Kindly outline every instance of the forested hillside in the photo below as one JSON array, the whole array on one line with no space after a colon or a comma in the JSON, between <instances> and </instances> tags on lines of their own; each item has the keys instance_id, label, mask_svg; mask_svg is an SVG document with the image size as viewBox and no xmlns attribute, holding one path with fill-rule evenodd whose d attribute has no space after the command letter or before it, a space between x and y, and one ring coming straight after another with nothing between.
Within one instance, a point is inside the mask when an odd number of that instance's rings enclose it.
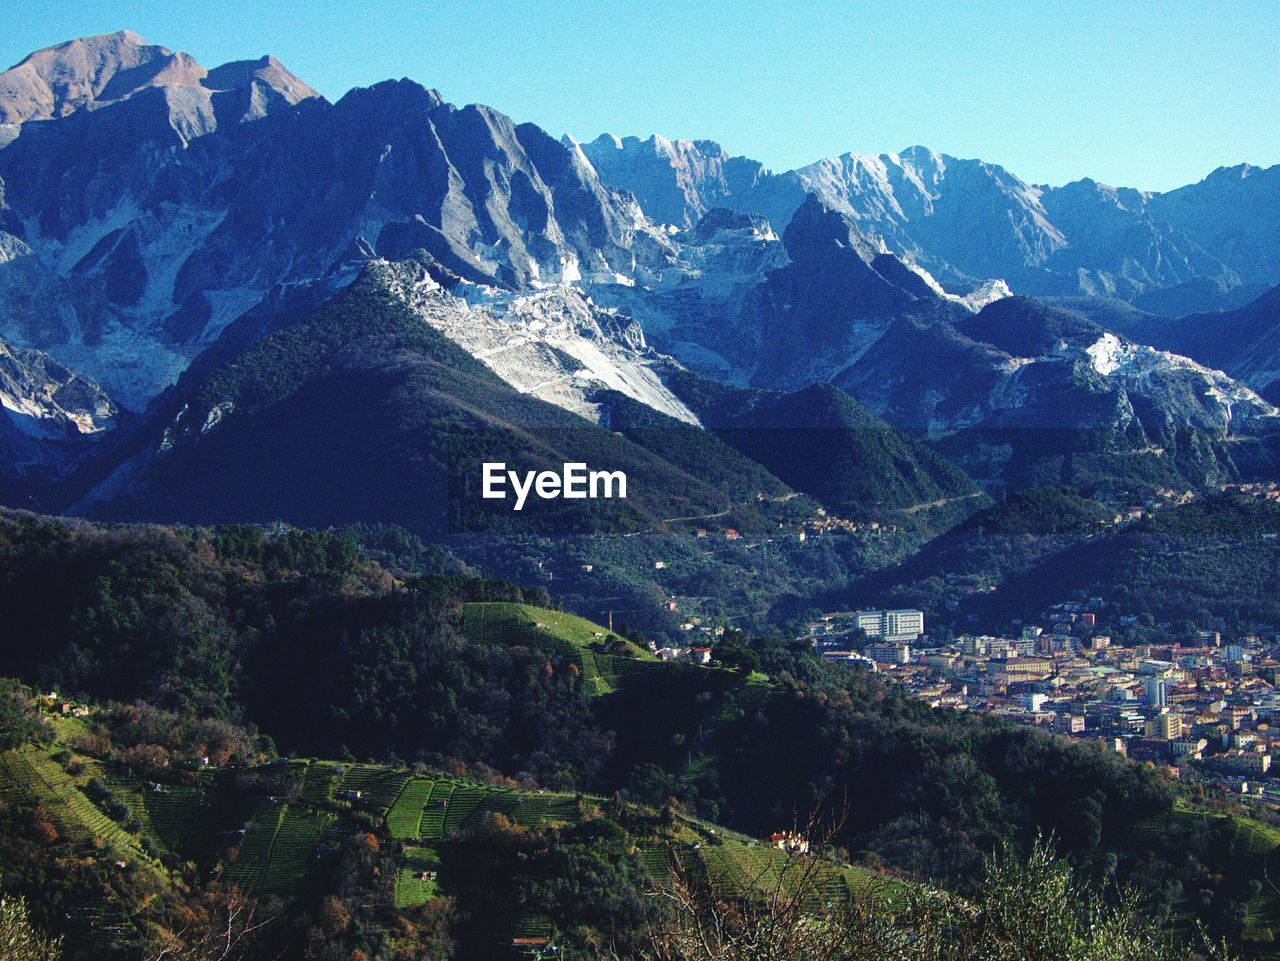
<instances>
[{"instance_id":1,"label":"forested hillside","mask_svg":"<svg viewBox=\"0 0 1280 961\"><path fill-rule=\"evenodd\" d=\"M168 769L202 743L226 763L270 753L420 764L485 781L612 797L705 819L757 837L788 828L816 811L840 824L831 841L866 867L958 885L978 875L985 855L1006 844L1025 849L1038 835L1122 881L1142 881L1158 916L1197 916L1220 934L1239 933L1237 907L1261 897L1215 848L1172 843L1139 827L1195 801L1162 775L1090 746L989 720L934 712L878 678L824 665L805 646L728 634L716 647L720 668L661 663L597 625L519 603L549 603L546 594L461 576L397 579L342 535L251 528L108 528L6 513L0 538L0 601L8 613L3 653L10 672L44 690L138 705L157 717L114 733L155 769ZM1189 855L1206 869L1187 875ZM171 745L160 732L167 726L179 732Z\"/></svg>"}]
</instances>

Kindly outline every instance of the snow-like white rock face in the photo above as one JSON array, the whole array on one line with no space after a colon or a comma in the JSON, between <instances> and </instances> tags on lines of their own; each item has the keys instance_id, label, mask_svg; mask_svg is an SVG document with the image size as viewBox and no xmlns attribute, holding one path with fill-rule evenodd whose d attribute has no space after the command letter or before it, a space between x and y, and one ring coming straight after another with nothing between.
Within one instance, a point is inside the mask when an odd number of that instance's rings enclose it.
<instances>
[{"instance_id":1,"label":"snow-like white rock face","mask_svg":"<svg viewBox=\"0 0 1280 961\"><path fill-rule=\"evenodd\" d=\"M1138 396L1181 400L1186 422L1229 432L1239 421L1280 416L1280 411L1247 387L1220 371L1203 366L1190 359L1151 347L1130 342L1108 332L1083 350L1094 370L1109 380ZM1076 349L1063 345L1060 353L1071 356Z\"/></svg>"},{"instance_id":2,"label":"snow-like white rock face","mask_svg":"<svg viewBox=\"0 0 1280 961\"><path fill-rule=\"evenodd\" d=\"M195 357L217 338L228 324L261 301L270 286L264 282L243 284L205 293L206 314L177 329L173 319L181 306L173 301L179 274L196 248L214 234L226 212L195 207L168 207L144 212L126 196L105 215L81 223L63 239L44 235L35 219L25 222L26 241L0 231L0 336L19 346L41 349L69 367L94 377L123 407L140 412L157 393L172 385ZM112 283L128 285L128 292L112 301L105 293Z\"/></svg>"},{"instance_id":3,"label":"snow-like white rock face","mask_svg":"<svg viewBox=\"0 0 1280 961\"><path fill-rule=\"evenodd\" d=\"M573 286L558 286L517 294L469 284L462 288L460 297L441 288L425 271L410 263L382 266L392 286L419 317L474 356L518 390L597 422L600 410L592 399L597 390L614 390L678 420L697 425L699 419L663 384L658 368L673 362L649 348L640 325L620 312L596 306L585 292Z\"/></svg>"},{"instance_id":4,"label":"snow-like white rock face","mask_svg":"<svg viewBox=\"0 0 1280 961\"><path fill-rule=\"evenodd\" d=\"M1005 281L1001 279L982 281L966 294L960 295L946 294L947 299L954 299L975 313L995 301L1013 296L1013 292Z\"/></svg>"},{"instance_id":5,"label":"snow-like white rock face","mask_svg":"<svg viewBox=\"0 0 1280 961\"><path fill-rule=\"evenodd\" d=\"M583 286L595 302L622 311L639 321L650 343L694 369L736 384L747 385L754 370L753 352L760 333L740 321L752 292L771 272L786 266L789 261L784 245L766 220L739 216L738 222L704 223L691 230L673 232L672 239L675 253L669 264L644 284L628 285L588 283Z\"/></svg>"},{"instance_id":6,"label":"snow-like white rock face","mask_svg":"<svg viewBox=\"0 0 1280 961\"><path fill-rule=\"evenodd\" d=\"M75 373L38 351L12 347L0 341L0 403L12 423L27 436L38 438L53 439L100 434L114 427L118 410L109 397L93 380Z\"/></svg>"},{"instance_id":7,"label":"snow-like white rock face","mask_svg":"<svg viewBox=\"0 0 1280 961\"><path fill-rule=\"evenodd\" d=\"M1095 370L1104 376L1112 374L1121 365L1123 356L1126 352L1126 347L1117 336L1111 333L1105 333L1094 343L1084 350L1089 357Z\"/></svg>"}]
</instances>

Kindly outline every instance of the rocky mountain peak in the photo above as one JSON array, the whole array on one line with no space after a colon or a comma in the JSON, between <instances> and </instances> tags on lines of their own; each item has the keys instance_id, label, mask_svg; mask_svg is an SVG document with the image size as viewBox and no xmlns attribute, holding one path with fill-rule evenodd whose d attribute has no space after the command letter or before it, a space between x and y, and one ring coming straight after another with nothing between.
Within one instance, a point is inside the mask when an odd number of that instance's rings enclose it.
<instances>
[{"instance_id":1,"label":"rocky mountain peak","mask_svg":"<svg viewBox=\"0 0 1280 961\"><path fill-rule=\"evenodd\" d=\"M204 88L217 91L245 88L257 83L264 85L277 93L287 102L291 104L321 95L287 69L281 62L271 55L265 55L255 60L233 61L210 70L200 83Z\"/></svg>"},{"instance_id":2,"label":"rocky mountain peak","mask_svg":"<svg viewBox=\"0 0 1280 961\"><path fill-rule=\"evenodd\" d=\"M129 30L115 33L81 38L36 51L0 75L0 122L19 124L27 121L61 117L93 104L106 93L113 100L124 86L135 88L153 83L158 76L189 67L167 48L150 44Z\"/></svg>"},{"instance_id":3,"label":"rocky mountain peak","mask_svg":"<svg viewBox=\"0 0 1280 961\"><path fill-rule=\"evenodd\" d=\"M439 92L407 78L382 81L367 87L358 87L347 92L337 103L337 111L382 122L402 117L408 122L445 104Z\"/></svg>"},{"instance_id":4,"label":"rocky mountain peak","mask_svg":"<svg viewBox=\"0 0 1280 961\"><path fill-rule=\"evenodd\" d=\"M150 43L131 31L125 31L77 39L34 52L18 64L0 74L0 123L13 124L60 118L84 110L127 99L149 89L197 89L211 94L236 90L261 100L277 100L290 105L320 95L269 55L256 60L233 62L208 71L188 54ZM265 113L265 104L249 112L254 116Z\"/></svg>"},{"instance_id":5,"label":"rocky mountain peak","mask_svg":"<svg viewBox=\"0 0 1280 961\"><path fill-rule=\"evenodd\" d=\"M726 167L731 161L717 142L706 140L669 139L655 133L645 140L635 137L618 138L605 133L595 140L581 145L581 149L605 182L632 192L650 219L688 229L695 225L700 217L715 206L725 206L723 201L733 190Z\"/></svg>"},{"instance_id":6,"label":"rocky mountain peak","mask_svg":"<svg viewBox=\"0 0 1280 961\"><path fill-rule=\"evenodd\" d=\"M830 260L833 249L850 250L866 263L886 251L882 243L862 232L851 217L836 208L827 200L815 193L810 193L798 208L783 234L783 242L793 263L805 263L816 260Z\"/></svg>"}]
</instances>

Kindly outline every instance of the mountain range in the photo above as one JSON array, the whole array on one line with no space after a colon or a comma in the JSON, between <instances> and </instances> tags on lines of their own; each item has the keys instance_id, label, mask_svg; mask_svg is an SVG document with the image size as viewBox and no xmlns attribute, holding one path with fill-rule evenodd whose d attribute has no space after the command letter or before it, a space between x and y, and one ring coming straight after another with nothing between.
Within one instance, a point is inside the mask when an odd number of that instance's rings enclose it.
<instances>
[{"instance_id":1,"label":"mountain range","mask_svg":"<svg viewBox=\"0 0 1280 961\"><path fill-rule=\"evenodd\" d=\"M4 494L12 503L114 517L195 521L284 518L315 525L390 518L421 531L495 522L467 496L463 468L485 457L606 462L633 470L646 494L583 522L628 529L741 503L731 477L744 471L775 495L802 493L850 514L973 495L975 486L1050 482L1211 484L1274 470L1280 412L1256 393L1273 382L1274 294L1239 304L1280 280L1274 225L1280 168L1219 170L1200 184L1159 195L1083 182L1055 189L1027 184L998 166L915 149L874 158L852 155L778 175L705 141L558 138L482 105L456 107L412 80L384 81L329 103L270 56L211 68L126 31L39 50L0 76L0 350L5 351ZM1222 296L1244 312L1175 320L1154 309ZM826 431L832 457L801 464L791 436L802 426ZM650 423L637 404L690 444L674 446L613 425ZM1237 353L1182 332L1224 325Z\"/></svg>"},{"instance_id":2,"label":"mountain range","mask_svg":"<svg viewBox=\"0 0 1280 961\"><path fill-rule=\"evenodd\" d=\"M1201 182L1164 193L1112 187L1086 178L1057 188L1027 183L997 164L954 157L919 146L880 155L848 153L776 175L748 157L731 157L714 141L603 136L580 146L607 184L632 192L653 219L688 229L715 206L759 214L783 226L812 193L883 239L893 253L925 268L946 285L962 291L985 279L1000 278L1024 294L1114 296L1132 300L1168 288L1181 289L1182 298L1165 296L1167 307L1174 312L1211 282L1227 290L1244 285L1256 293L1279 277L1280 165L1265 169L1246 164L1216 170Z\"/></svg>"},{"instance_id":3,"label":"mountain range","mask_svg":"<svg viewBox=\"0 0 1280 961\"><path fill-rule=\"evenodd\" d=\"M1081 181L1054 188L920 147L878 156L849 154L778 174L707 141L564 138L481 105L456 106L411 79L387 80L328 101L269 55L214 67L124 31L50 46L0 74L0 902L0 940L51 958L409 959L733 957L948 957L1142 958L1274 959L1280 896L1269 880L1280 838L1257 777L1271 756L1280 606L1280 168L1236 167L1163 195ZM577 465L610 475L613 496L550 497ZM492 466L536 496L490 497ZM868 610L885 611L878 645L860 629Z\"/></svg>"}]
</instances>

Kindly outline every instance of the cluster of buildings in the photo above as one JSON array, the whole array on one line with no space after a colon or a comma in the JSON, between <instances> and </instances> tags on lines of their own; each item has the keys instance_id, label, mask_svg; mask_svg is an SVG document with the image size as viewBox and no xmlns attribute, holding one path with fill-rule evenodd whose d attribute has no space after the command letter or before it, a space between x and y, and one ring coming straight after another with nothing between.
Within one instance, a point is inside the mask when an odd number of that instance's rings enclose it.
<instances>
[{"instance_id":1,"label":"cluster of buildings","mask_svg":"<svg viewBox=\"0 0 1280 961\"><path fill-rule=\"evenodd\" d=\"M1136 496L1132 491L1100 491L1095 493L1095 499L1114 508L1117 512L1106 522L1117 526L1141 520L1167 508L1183 506L1196 500L1197 494L1189 489L1159 487ZM1241 497L1276 501L1280 501L1280 483L1268 482L1224 483L1217 486L1218 493Z\"/></svg>"},{"instance_id":2,"label":"cluster of buildings","mask_svg":"<svg viewBox=\"0 0 1280 961\"><path fill-rule=\"evenodd\" d=\"M924 633L924 613L916 609L846 611L826 613L807 625L807 637L823 657L832 660L861 662L873 668L878 664L903 665L911 663L912 647Z\"/></svg>"},{"instance_id":3,"label":"cluster of buildings","mask_svg":"<svg viewBox=\"0 0 1280 961\"><path fill-rule=\"evenodd\" d=\"M1280 483L1271 481L1263 482L1237 483L1220 484L1219 491L1262 500L1280 502Z\"/></svg>"},{"instance_id":4,"label":"cluster of buildings","mask_svg":"<svg viewBox=\"0 0 1280 961\"><path fill-rule=\"evenodd\" d=\"M729 541L737 541L742 539L743 535L737 529L731 528L725 528L718 531L710 531L704 528L698 528L695 532L695 538L702 539L713 537Z\"/></svg>"},{"instance_id":5,"label":"cluster of buildings","mask_svg":"<svg viewBox=\"0 0 1280 961\"><path fill-rule=\"evenodd\" d=\"M1247 635L1225 643L1216 632L1202 632L1193 644L1112 645L1109 637L1095 632L1096 617L1082 604L1062 604L1045 611L1047 627L1026 626L1012 636L962 636L940 647L923 643L923 616L917 611L836 612L811 623L810 634L823 657L862 664L898 680L916 697L937 708L976 711L1085 740L1164 768L1173 777L1189 776L1244 797L1280 806L1280 779L1272 780L1272 757L1280 751L1280 636Z\"/></svg>"},{"instance_id":6,"label":"cluster of buildings","mask_svg":"<svg viewBox=\"0 0 1280 961\"><path fill-rule=\"evenodd\" d=\"M46 694L38 695L36 699L38 703L51 713L60 714L64 716L80 718L86 717L91 713L88 707L62 697L55 691L51 691Z\"/></svg>"},{"instance_id":7,"label":"cluster of buildings","mask_svg":"<svg viewBox=\"0 0 1280 961\"><path fill-rule=\"evenodd\" d=\"M839 534L865 534L898 533L897 525L865 520L857 521L829 514L824 508L817 508L813 517L807 519L798 531L798 540L805 541L809 535L821 536Z\"/></svg>"},{"instance_id":8,"label":"cluster of buildings","mask_svg":"<svg viewBox=\"0 0 1280 961\"><path fill-rule=\"evenodd\" d=\"M709 646L657 646L654 642L650 642L649 647L652 653L656 655L661 661L681 661L701 665L709 665L713 658L713 649Z\"/></svg>"}]
</instances>

